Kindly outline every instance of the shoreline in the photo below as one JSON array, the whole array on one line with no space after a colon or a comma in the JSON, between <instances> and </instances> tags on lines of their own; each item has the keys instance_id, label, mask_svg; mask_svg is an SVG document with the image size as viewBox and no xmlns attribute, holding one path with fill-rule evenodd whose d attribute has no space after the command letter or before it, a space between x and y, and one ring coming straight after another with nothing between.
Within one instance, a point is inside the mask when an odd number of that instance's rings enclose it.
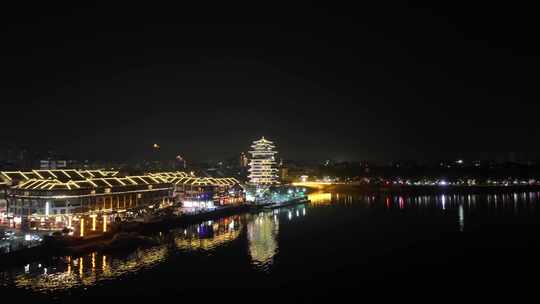
<instances>
[{"instance_id":1,"label":"shoreline","mask_svg":"<svg viewBox=\"0 0 540 304\"><path fill-rule=\"evenodd\" d=\"M332 191L351 192L371 194L399 194L418 195L441 194L487 194L502 193L523 192L540 191L540 185L522 185L500 186L456 186L452 185L442 186L406 186L400 185L380 186L345 184L330 184L328 185L321 185L314 187L304 186L312 191Z\"/></svg>"}]
</instances>

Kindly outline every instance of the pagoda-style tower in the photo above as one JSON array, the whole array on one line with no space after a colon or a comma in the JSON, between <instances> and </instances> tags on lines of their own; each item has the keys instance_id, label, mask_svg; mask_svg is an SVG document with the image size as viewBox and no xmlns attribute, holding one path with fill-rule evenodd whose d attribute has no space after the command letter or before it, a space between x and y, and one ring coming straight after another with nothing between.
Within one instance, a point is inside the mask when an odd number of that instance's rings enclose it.
<instances>
[{"instance_id":1,"label":"pagoda-style tower","mask_svg":"<svg viewBox=\"0 0 540 304\"><path fill-rule=\"evenodd\" d=\"M252 155L249 164L250 168L248 169L249 173L249 182L254 185L259 186L267 186L279 183L277 175L277 171L275 157L276 151L274 151L275 147L272 142L262 137L260 140L254 141L251 147L253 149L248 152Z\"/></svg>"}]
</instances>

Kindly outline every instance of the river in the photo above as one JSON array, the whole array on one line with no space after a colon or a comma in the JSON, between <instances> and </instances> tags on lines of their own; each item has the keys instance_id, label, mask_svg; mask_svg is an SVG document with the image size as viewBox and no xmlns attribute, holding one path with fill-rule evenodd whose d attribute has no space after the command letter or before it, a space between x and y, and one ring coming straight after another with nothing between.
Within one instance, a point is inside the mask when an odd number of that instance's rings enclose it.
<instances>
[{"instance_id":1,"label":"river","mask_svg":"<svg viewBox=\"0 0 540 304\"><path fill-rule=\"evenodd\" d=\"M535 275L539 268L538 257L540 222L540 192L513 193L496 195L420 195L406 196L366 195L358 193L320 192L310 194L311 203L268 211L227 217L216 221L206 221L196 225L162 232L152 235L161 245L115 255L92 253L82 256L57 257L0 271L0 288L3 296L16 296L22 298L66 299L82 295L164 295L176 293L190 288L211 287L358 287L373 284L424 285L460 283L475 284L497 284L503 282L526 285L528 275Z\"/></svg>"}]
</instances>

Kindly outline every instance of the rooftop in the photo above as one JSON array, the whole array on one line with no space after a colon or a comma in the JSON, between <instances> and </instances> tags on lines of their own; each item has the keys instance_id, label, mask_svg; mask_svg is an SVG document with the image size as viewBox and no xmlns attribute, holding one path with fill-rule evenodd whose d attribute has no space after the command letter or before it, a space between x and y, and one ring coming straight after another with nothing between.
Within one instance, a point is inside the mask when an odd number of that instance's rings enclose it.
<instances>
[{"instance_id":1,"label":"rooftop","mask_svg":"<svg viewBox=\"0 0 540 304\"><path fill-rule=\"evenodd\" d=\"M34 170L30 171L0 171L0 180L9 183L33 180L55 180L66 183L70 181L80 181L93 178L102 178L113 177L117 175L119 171L90 170Z\"/></svg>"}]
</instances>

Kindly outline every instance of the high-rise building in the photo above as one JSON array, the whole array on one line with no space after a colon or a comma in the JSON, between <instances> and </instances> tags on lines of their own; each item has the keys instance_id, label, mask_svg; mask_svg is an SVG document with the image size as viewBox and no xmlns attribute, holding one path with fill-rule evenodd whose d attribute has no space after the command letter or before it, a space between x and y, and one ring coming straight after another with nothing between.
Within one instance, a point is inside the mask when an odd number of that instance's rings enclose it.
<instances>
[{"instance_id":1,"label":"high-rise building","mask_svg":"<svg viewBox=\"0 0 540 304\"><path fill-rule=\"evenodd\" d=\"M277 173L275 154L277 154L274 143L262 137L260 140L254 141L251 147L253 149L248 153L251 154L251 159L249 163L249 173L248 177L250 183L259 186L263 186L277 184L279 183Z\"/></svg>"},{"instance_id":2,"label":"high-rise building","mask_svg":"<svg viewBox=\"0 0 540 304\"><path fill-rule=\"evenodd\" d=\"M247 167L249 165L249 161L247 155L243 152L241 152L240 157L240 162L239 160L240 167Z\"/></svg>"}]
</instances>

